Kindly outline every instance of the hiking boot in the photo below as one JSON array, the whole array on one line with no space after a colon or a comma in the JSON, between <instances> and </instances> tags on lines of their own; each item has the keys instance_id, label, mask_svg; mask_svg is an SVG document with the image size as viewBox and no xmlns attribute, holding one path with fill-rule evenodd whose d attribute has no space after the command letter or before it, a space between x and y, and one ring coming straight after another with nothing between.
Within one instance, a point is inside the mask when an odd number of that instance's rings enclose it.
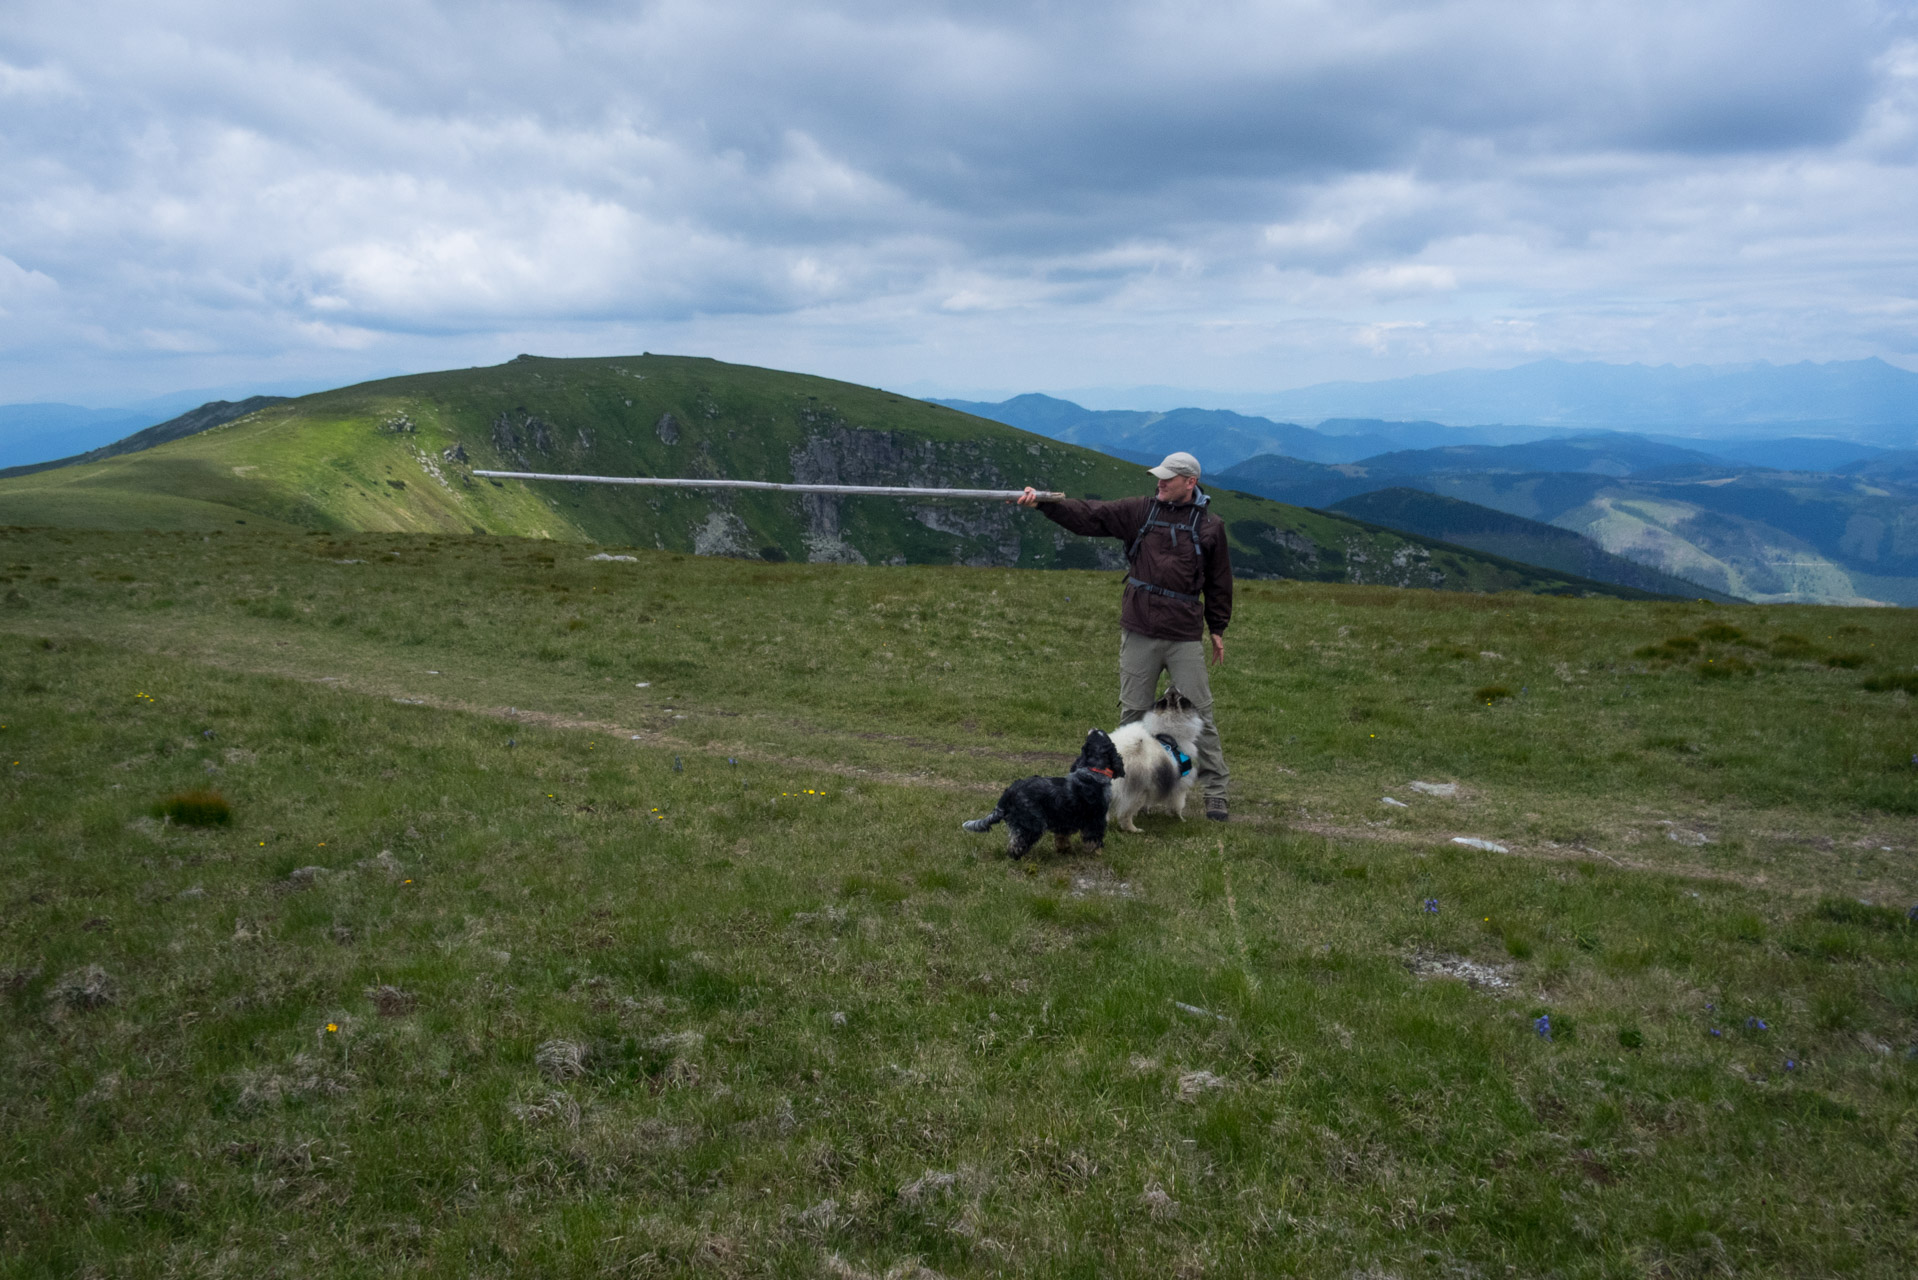
<instances>
[{"instance_id":1,"label":"hiking boot","mask_svg":"<svg viewBox=\"0 0 1918 1280\"><path fill-rule=\"evenodd\" d=\"M1205 802L1205 815L1206 819L1223 822L1228 820L1228 807L1227 800L1223 797L1208 797Z\"/></svg>"}]
</instances>

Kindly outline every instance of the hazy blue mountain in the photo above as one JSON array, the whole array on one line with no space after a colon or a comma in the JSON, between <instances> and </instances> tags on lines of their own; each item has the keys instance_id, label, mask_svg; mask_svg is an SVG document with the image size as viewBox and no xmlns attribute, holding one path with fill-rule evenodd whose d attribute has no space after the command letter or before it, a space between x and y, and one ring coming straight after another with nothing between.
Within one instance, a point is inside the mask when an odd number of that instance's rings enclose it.
<instances>
[{"instance_id":1,"label":"hazy blue mountain","mask_svg":"<svg viewBox=\"0 0 1918 1280\"><path fill-rule=\"evenodd\" d=\"M72 455L103 445L155 421L138 410L117 409L103 410L56 403L0 405L0 467L8 467Z\"/></svg>"},{"instance_id":2,"label":"hazy blue mountain","mask_svg":"<svg viewBox=\"0 0 1918 1280\"><path fill-rule=\"evenodd\" d=\"M1392 448L1399 442L1389 436L1364 434L1329 435L1299 425L1222 410L1183 408L1162 412L1138 410L1090 410L1066 400L1034 393L995 403L942 399L931 402L1130 460L1156 462L1174 450L1194 453L1208 474L1260 453L1277 453L1324 462L1347 461Z\"/></svg>"},{"instance_id":3,"label":"hazy blue mountain","mask_svg":"<svg viewBox=\"0 0 1918 1280\"><path fill-rule=\"evenodd\" d=\"M1852 464L1867 461L1891 452L1878 446L1843 439L1804 437L1786 437L1770 439L1703 440L1692 438L1649 434L1645 437L1661 443L1704 452L1730 462L1779 470L1809 472L1835 472Z\"/></svg>"},{"instance_id":4,"label":"hazy blue mountain","mask_svg":"<svg viewBox=\"0 0 1918 1280\"><path fill-rule=\"evenodd\" d=\"M1677 597L1728 602L1736 598L1612 554L1581 534L1465 501L1409 487L1394 487L1347 498L1329 508L1377 525L1604 582Z\"/></svg>"},{"instance_id":5,"label":"hazy blue mountain","mask_svg":"<svg viewBox=\"0 0 1918 1280\"><path fill-rule=\"evenodd\" d=\"M1918 489L1918 450L1884 451L1872 457L1844 465L1836 469L1839 473L1868 481L1883 481Z\"/></svg>"},{"instance_id":6,"label":"hazy blue mountain","mask_svg":"<svg viewBox=\"0 0 1918 1280\"><path fill-rule=\"evenodd\" d=\"M1430 421L1400 422L1369 418L1334 418L1318 422L1313 429L1322 434L1340 437L1358 437L1387 441L1392 449L1420 449L1458 445L1508 443L1494 437L1484 428L1448 426Z\"/></svg>"},{"instance_id":7,"label":"hazy blue mountain","mask_svg":"<svg viewBox=\"0 0 1918 1280\"><path fill-rule=\"evenodd\" d=\"M0 468L0 477L29 474L136 452L204 431L244 416L269 405L284 402L288 397L262 395L235 402L220 400L207 403L162 423L145 428L96 448L50 460Z\"/></svg>"},{"instance_id":8,"label":"hazy blue mountain","mask_svg":"<svg viewBox=\"0 0 1918 1280\"><path fill-rule=\"evenodd\" d=\"M1634 434L1607 432L1507 445L1457 445L1433 449L1396 451L1360 460L1369 472L1411 475L1462 471L1487 472L1575 472L1619 476L1672 467L1725 467L1726 461L1703 451L1658 443Z\"/></svg>"},{"instance_id":9,"label":"hazy blue mountain","mask_svg":"<svg viewBox=\"0 0 1918 1280\"><path fill-rule=\"evenodd\" d=\"M1918 442L1918 375L1875 358L1846 362L1722 366L1620 365L1543 360L1506 370L1461 370L1367 383L1333 381L1261 398L1257 408L1276 417L1310 421L1344 418L1421 419L1461 425L1494 422L1611 428L1770 427L1781 435L1809 434L1804 428L1830 428L1883 445L1907 448ZM1747 429L1742 436L1774 434Z\"/></svg>"},{"instance_id":10,"label":"hazy blue mountain","mask_svg":"<svg viewBox=\"0 0 1918 1280\"><path fill-rule=\"evenodd\" d=\"M1263 454L1242 461L1207 477L1207 487L1230 489L1310 508L1327 508L1348 497L1409 482L1405 477L1372 472L1362 464L1321 464L1275 454Z\"/></svg>"}]
</instances>

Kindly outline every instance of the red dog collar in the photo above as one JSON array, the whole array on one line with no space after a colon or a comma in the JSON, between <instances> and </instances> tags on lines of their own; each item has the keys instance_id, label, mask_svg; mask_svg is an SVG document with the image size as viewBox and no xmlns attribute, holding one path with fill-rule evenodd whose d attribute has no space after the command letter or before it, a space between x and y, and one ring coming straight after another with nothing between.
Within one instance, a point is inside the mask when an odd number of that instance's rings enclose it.
<instances>
[{"instance_id":1,"label":"red dog collar","mask_svg":"<svg viewBox=\"0 0 1918 1280\"><path fill-rule=\"evenodd\" d=\"M1088 766L1081 766L1087 771L1103 775L1110 779L1114 777L1113 770L1099 768Z\"/></svg>"}]
</instances>

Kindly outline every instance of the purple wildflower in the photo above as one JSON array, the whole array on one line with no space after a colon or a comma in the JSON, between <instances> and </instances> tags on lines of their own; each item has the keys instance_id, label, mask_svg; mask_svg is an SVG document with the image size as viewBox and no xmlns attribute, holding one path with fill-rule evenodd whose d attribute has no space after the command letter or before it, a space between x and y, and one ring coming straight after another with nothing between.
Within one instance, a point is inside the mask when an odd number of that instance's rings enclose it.
<instances>
[{"instance_id":1,"label":"purple wildflower","mask_svg":"<svg viewBox=\"0 0 1918 1280\"><path fill-rule=\"evenodd\" d=\"M1746 1020L1746 1024L1747 1029L1761 1032L1770 1030L1768 1024L1761 1019L1756 1017L1750 1017Z\"/></svg>"},{"instance_id":2,"label":"purple wildflower","mask_svg":"<svg viewBox=\"0 0 1918 1280\"><path fill-rule=\"evenodd\" d=\"M1722 1031L1717 1028L1710 1028L1709 1033L1712 1037L1717 1038L1722 1037Z\"/></svg>"},{"instance_id":3,"label":"purple wildflower","mask_svg":"<svg viewBox=\"0 0 1918 1280\"><path fill-rule=\"evenodd\" d=\"M1439 912L1439 900L1436 898L1426 898L1423 903L1423 908L1426 913L1435 914ZM1914 912L1918 912L1918 908L1914 908Z\"/></svg>"},{"instance_id":4,"label":"purple wildflower","mask_svg":"<svg viewBox=\"0 0 1918 1280\"><path fill-rule=\"evenodd\" d=\"M1542 1014L1533 1021L1534 1032L1543 1040L1552 1041L1552 1031L1549 1014Z\"/></svg>"},{"instance_id":5,"label":"purple wildflower","mask_svg":"<svg viewBox=\"0 0 1918 1280\"><path fill-rule=\"evenodd\" d=\"M1787 1058L1784 1063L1784 1070L1791 1071L1796 1069L1798 1064L1795 1060Z\"/></svg>"}]
</instances>

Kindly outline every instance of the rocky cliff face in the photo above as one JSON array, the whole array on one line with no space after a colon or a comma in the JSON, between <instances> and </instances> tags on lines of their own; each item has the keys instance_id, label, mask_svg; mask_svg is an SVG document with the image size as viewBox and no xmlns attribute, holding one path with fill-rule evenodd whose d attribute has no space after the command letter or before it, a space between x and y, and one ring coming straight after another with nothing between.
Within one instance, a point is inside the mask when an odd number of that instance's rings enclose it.
<instances>
[{"instance_id":1,"label":"rocky cliff face","mask_svg":"<svg viewBox=\"0 0 1918 1280\"><path fill-rule=\"evenodd\" d=\"M943 443L882 430L861 429L807 410L812 430L789 457L795 483L935 487L1014 487L989 453L974 442ZM977 566L1018 564L1023 524L1016 509L1001 504L923 502L906 507L912 518L925 528L963 540L955 550L955 562ZM804 499L810 560L866 563L868 556L845 539L844 526L845 498L808 494Z\"/></svg>"}]
</instances>

